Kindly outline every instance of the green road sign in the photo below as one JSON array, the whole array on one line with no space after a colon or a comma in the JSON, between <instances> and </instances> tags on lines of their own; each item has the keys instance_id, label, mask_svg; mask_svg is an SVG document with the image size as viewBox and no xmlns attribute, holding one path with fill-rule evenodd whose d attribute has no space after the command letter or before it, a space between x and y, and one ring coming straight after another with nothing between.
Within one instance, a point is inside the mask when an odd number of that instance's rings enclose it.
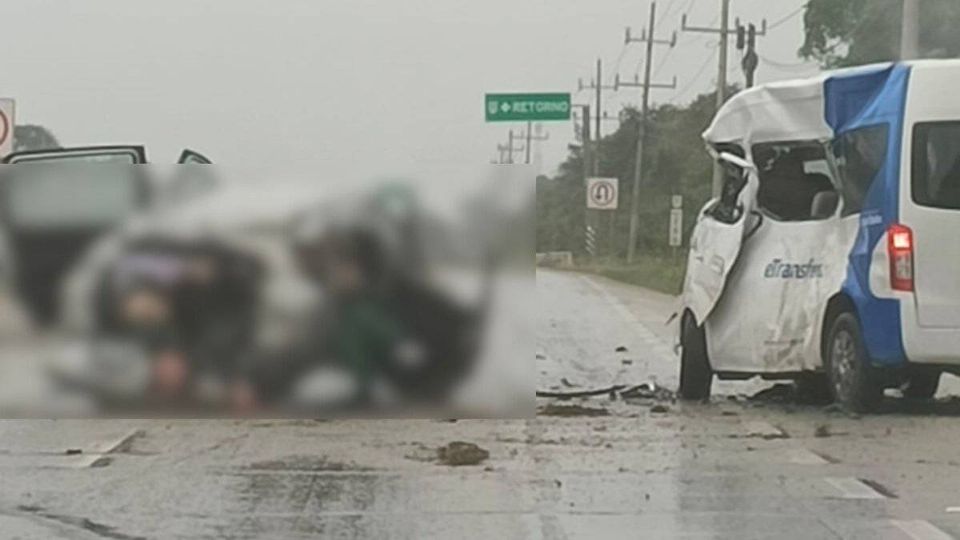
<instances>
[{"instance_id":1,"label":"green road sign","mask_svg":"<svg viewBox=\"0 0 960 540\"><path fill-rule=\"evenodd\" d=\"M551 121L569 121L571 116L571 97L569 93L545 93L541 94L486 94L486 122Z\"/></svg>"}]
</instances>

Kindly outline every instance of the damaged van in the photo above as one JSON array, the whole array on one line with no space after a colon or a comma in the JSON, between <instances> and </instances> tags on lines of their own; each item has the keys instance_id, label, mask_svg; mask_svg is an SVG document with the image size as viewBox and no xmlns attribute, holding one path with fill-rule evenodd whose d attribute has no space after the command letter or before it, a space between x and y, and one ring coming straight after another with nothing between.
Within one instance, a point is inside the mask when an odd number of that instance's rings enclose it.
<instances>
[{"instance_id":1,"label":"damaged van","mask_svg":"<svg viewBox=\"0 0 960 540\"><path fill-rule=\"evenodd\" d=\"M869 66L827 73L811 79L774 83L743 91L723 106L704 135L708 148L724 170L721 195L703 208L693 232L684 286L680 336L682 349L680 394L687 399L707 399L713 379L792 378L830 392L836 401L850 410L866 410L877 404L886 388L899 387L907 398L930 398L936 393L942 372L960 373L960 101L948 93L960 83L960 61L940 60Z\"/></svg>"}]
</instances>

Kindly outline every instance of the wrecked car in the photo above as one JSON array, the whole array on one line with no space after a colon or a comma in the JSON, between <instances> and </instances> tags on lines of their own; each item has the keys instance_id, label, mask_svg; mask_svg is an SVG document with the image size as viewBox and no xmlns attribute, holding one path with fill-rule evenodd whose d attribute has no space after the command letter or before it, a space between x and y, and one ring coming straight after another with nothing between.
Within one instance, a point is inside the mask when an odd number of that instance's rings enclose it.
<instances>
[{"instance_id":1,"label":"wrecked car","mask_svg":"<svg viewBox=\"0 0 960 540\"><path fill-rule=\"evenodd\" d=\"M328 186L310 180L275 183L268 192L257 179L220 178L220 186L203 195L136 218L98 241L65 279L62 293L63 323L69 333L82 337L65 350L54 372L64 389L88 393L106 413L138 411L193 414L272 411L284 414L314 414L318 411L370 405L368 378L405 402L417 398L444 398L467 373L477 350L473 339L483 320L472 309L462 308L428 283L417 230L418 209L404 206L385 189L353 197L331 196ZM358 307L336 294L342 280L357 281L357 272L364 272L374 288L364 292L365 303ZM359 349L359 361L380 363L352 370L350 354ZM355 255L361 267L350 267Z\"/></svg>"},{"instance_id":2,"label":"wrecked car","mask_svg":"<svg viewBox=\"0 0 960 540\"><path fill-rule=\"evenodd\" d=\"M851 410L866 410L876 405L887 388L899 387L907 398L931 398L936 392L942 372L960 373L960 244L955 237L960 227L960 105L942 100L942 90L960 84L960 61L940 60L866 66L827 73L810 79L768 84L741 92L720 110L703 137L723 171L722 194L703 208L691 237L680 324L682 398L707 399L713 379L791 378L829 392L837 402Z\"/></svg>"}]
</instances>

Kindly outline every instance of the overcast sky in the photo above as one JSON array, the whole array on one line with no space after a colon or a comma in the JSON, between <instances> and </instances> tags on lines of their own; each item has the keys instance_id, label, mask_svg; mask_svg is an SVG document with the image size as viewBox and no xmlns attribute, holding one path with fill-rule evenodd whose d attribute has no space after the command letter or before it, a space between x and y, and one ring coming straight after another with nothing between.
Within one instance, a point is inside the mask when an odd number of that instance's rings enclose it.
<instances>
[{"instance_id":1,"label":"overcast sky","mask_svg":"<svg viewBox=\"0 0 960 540\"><path fill-rule=\"evenodd\" d=\"M354 178L381 175L433 175L468 164L489 164L510 125L484 125L483 93L511 91L576 91L577 77L591 78L596 58L603 58L610 83L615 69L630 79L638 70L642 45L623 46L624 26L643 27L650 4L635 0L44 0L5 0L0 29L0 95L18 99L18 123L40 123L50 128L65 145L144 143L155 162L172 161L184 145L207 153L214 161L241 165L267 163L301 167L332 178ZM653 101L685 103L716 83L716 35L681 33L675 50L657 46L654 64L658 82L678 78L679 91L654 91ZM815 73L815 66L801 64L795 54L802 41L802 17L797 13L759 40L760 55L779 64L761 63L760 82ZM690 25L717 25L720 0L660 0L658 34L664 38L680 26L681 13L688 12ZM773 23L794 12L805 0L732 0L732 16ZM563 157L574 130L570 122L545 125L552 139L542 145L543 171L549 174ZM605 92L606 110L614 116L622 103L637 103L638 91ZM740 80L739 57L731 45L731 77ZM592 97L586 92L573 96L576 103ZM607 133L617 126L605 123Z\"/></svg>"}]
</instances>

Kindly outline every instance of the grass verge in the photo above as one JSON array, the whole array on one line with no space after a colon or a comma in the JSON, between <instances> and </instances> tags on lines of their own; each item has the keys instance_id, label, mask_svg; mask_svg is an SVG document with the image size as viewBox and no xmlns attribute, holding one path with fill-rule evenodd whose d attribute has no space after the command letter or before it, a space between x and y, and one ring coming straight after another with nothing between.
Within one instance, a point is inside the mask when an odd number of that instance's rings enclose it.
<instances>
[{"instance_id":1,"label":"grass verge","mask_svg":"<svg viewBox=\"0 0 960 540\"><path fill-rule=\"evenodd\" d=\"M628 264L624 261L611 259L590 261L577 261L576 270L591 273L622 282L643 287L668 294L680 294L685 273L686 261L685 257L680 256L648 255L632 264Z\"/></svg>"}]
</instances>

